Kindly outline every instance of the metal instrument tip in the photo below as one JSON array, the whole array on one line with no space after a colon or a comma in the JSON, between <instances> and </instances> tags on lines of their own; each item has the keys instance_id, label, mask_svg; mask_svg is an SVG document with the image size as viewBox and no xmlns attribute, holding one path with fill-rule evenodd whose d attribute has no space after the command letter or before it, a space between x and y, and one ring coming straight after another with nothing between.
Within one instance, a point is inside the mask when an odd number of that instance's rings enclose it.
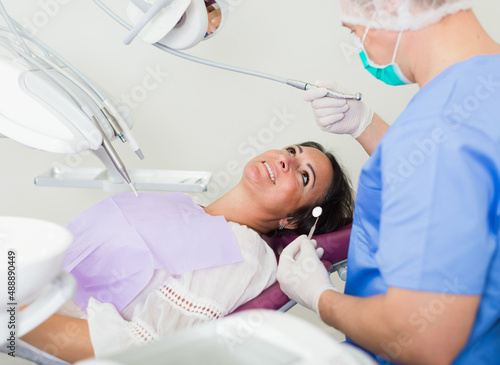
<instances>
[{"instance_id":1,"label":"metal instrument tip","mask_svg":"<svg viewBox=\"0 0 500 365\"><path fill-rule=\"evenodd\" d=\"M128 184L133 192L138 199L138 194L133 184L131 183Z\"/></svg>"}]
</instances>

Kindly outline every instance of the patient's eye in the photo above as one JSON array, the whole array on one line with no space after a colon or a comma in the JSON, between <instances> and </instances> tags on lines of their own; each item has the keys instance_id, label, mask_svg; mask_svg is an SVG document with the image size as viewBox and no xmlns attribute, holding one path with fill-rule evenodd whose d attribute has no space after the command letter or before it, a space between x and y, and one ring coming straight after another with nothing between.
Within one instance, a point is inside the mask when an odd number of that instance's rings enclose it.
<instances>
[{"instance_id":1,"label":"patient's eye","mask_svg":"<svg viewBox=\"0 0 500 365\"><path fill-rule=\"evenodd\" d=\"M302 179L305 187L308 183L310 179L309 178L309 173L306 171L301 171L300 174L302 175ZM296 155L296 149L293 147L286 147L285 150L293 157L297 156Z\"/></svg>"},{"instance_id":2,"label":"patient's eye","mask_svg":"<svg viewBox=\"0 0 500 365\"><path fill-rule=\"evenodd\" d=\"M301 172L303 180L304 186L306 186L308 184L309 180L309 175L307 171L302 171L304 172Z\"/></svg>"}]
</instances>

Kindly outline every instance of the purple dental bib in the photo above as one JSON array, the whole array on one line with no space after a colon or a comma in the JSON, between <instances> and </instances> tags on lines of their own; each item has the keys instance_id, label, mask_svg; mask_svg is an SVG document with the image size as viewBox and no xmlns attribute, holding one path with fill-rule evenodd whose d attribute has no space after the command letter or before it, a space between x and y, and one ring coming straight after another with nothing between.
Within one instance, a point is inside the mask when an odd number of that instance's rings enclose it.
<instances>
[{"instance_id":1,"label":"purple dental bib","mask_svg":"<svg viewBox=\"0 0 500 365\"><path fill-rule=\"evenodd\" d=\"M243 261L236 238L224 217L209 215L188 196L181 193L158 194L150 193L141 193L137 199L132 193L124 193L109 197L86 210L66 226L73 234L74 240L65 257L64 269L72 274L77 280L77 290L73 299L85 312L91 296L103 303L111 303L120 311L128 305L150 281L155 269L161 269L175 275L190 271L227 265Z\"/></svg>"}]
</instances>

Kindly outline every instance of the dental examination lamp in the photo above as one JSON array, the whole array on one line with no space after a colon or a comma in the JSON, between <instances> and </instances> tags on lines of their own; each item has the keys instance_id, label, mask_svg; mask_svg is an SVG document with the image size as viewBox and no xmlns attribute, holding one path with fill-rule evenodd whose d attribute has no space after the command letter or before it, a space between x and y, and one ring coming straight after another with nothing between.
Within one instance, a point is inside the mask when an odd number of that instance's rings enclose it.
<instances>
[{"instance_id":1,"label":"dental examination lamp","mask_svg":"<svg viewBox=\"0 0 500 365\"><path fill-rule=\"evenodd\" d=\"M99 7L129 31L124 40L124 44L129 44L136 37L168 53L191 61L226 70L245 74L270 80L284 84L303 90L307 90L318 87L313 84L305 82L214 62L178 51L190 48L202 41L214 36L227 20L228 6L225 0L130 0L127 9L127 14L134 25L130 25L113 12L101 0L93 0ZM327 97L361 101L362 93L348 94L328 90Z\"/></svg>"},{"instance_id":2,"label":"dental examination lamp","mask_svg":"<svg viewBox=\"0 0 500 365\"><path fill-rule=\"evenodd\" d=\"M8 15L0 0L0 14L6 23L6 27L0 26L0 51L0 68L0 137L8 137L28 147L55 153L75 154L90 150L103 162L105 169L72 168L64 166L51 168L48 172L35 178L35 184L43 186L59 186L101 188L106 191L118 192L130 189L136 193L136 188L140 190L170 190L196 192L206 191L211 176L209 172L153 170L137 170L128 172L111 142L118 137L122 142L126 142L142 160L144 157L130 130L133 125L132 121L109 96L63 58L27 31L18 23Z\"/></svg>"}]
</instances>

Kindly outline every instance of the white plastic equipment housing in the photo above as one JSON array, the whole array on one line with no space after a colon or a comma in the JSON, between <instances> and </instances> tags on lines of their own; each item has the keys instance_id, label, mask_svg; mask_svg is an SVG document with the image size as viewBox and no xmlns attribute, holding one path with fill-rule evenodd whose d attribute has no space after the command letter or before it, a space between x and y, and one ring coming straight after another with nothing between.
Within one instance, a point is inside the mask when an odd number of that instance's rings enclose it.
<instances>
[{"instance_id":1,"label":"white plastic equipment housing","mask_svg":"<svg viewBox=\"0 0 500 365\"><path fill-rule=\"evenodd\" d=\"M168 47L179 50L187 49L192 47L199 43L205 37L208 26L208 19L207 12L204 0L174 0L171 4L160 11L144 28L138 35L144 42L151 44L158 42ZM137 7L133 2L129 2L127 9L127 14L130 20L135 24L144 16L144 12Z\"/></svg>"},{"instance_id":2,"label":"white plastic equipment housing","mask_svg":"<svg viewBox=\"0 0 500 365\"><path fill-rule=\"evenodd\" d=\"M57 153L76 153L91 149L97 149L102 142L102 138L93 124L66 92L39 71L30 70L23 65L7 58L0 57L0 119L0 133L24 145L34 148Z\"/></svg>"}]
</instances>

